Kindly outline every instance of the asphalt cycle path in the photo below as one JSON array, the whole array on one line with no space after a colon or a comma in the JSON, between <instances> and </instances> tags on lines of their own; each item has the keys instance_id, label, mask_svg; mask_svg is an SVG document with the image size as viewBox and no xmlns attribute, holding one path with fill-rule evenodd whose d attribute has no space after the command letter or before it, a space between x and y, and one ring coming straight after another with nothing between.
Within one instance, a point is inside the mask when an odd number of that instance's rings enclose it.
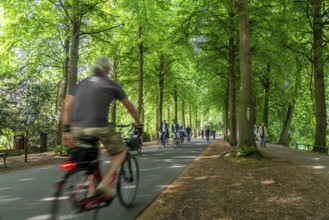
<instances>
[{"instance_id":1,"label":"asphalt cycle path","mask_svg":"<svg viewBox=\"0 0 329 220\"><path fill-rule=\"evenodd\" d=\"M260 147L258 146L260 146L259 141L257 144L260 151L273 156L277 158L284 159L299 165L324 173L329 174L329 156L327 156L323 154L301 150L296 149L274 144L266 144L266 148Z\"/></svg>"},{"instance_id":2,"label":"asphalt cycle path","mask_svg":"<svg viewBox=\"0 0 329 220\"><path fill-rule=\"evenodd\" d=\"M171 143L165 148L160 149L156 146L152 147L144 148L142 154L134 153L138 160L140 171L140 177L138 193L133 207L125 208L120 204L117 197L110 206L100 209L97 219L100 220L108 219L115 220L131 220L136 218L149 204L153 202L158 195L209 145L205 140L195 139L188 143L184 143L180 148L174 149ZM49 211L55 188L53 184L62 172L54 165L52 165L0 175L0 220L40 220L49 219ZM104 170L106 165L109 161L109 157L101 157L102 165L102 170Z\"/></svg>"}]
</instances>

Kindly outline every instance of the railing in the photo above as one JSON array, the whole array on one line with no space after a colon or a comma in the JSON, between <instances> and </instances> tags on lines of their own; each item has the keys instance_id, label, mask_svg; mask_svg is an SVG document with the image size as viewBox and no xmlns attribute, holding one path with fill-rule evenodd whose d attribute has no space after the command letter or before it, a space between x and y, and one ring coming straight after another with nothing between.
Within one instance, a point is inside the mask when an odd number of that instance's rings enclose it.
<instances>
[{"instance_id":1,"label":"railing","mask_svg":"<svg viewBox=\"0 0 329 220\"><path fill-rule=\"evenodd\" d=\"M318 149L318 151L327 154L325 155L329 155L329 148L327 147L321 146L317 146L309 144L304 144L295 142L291 142L289 146L290 148L294 148L300 150L314 151L313 150L314 148Z\"/></svg>"}]
</instances>

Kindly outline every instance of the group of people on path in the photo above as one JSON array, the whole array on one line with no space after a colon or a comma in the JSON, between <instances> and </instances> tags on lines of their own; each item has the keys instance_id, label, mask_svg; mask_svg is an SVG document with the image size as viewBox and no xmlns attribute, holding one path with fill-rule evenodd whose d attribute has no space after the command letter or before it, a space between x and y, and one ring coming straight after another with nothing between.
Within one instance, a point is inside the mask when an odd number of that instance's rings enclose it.
<instances>
[{"instance_id":1,"label":"group of people on path","mask_svg":"<svg viewBox=\"0 0 329 220\"><path fill-rule=\"evenodd\" d=\"M214 130L210 130L210 129L208 126L205 130L201 129L200 134L201 132L201 138L204 139L204 135L206 136L206 140L209 141L210 137L211 134L213 138L214 141L216 136L216 131Z\"/></svg>"},{"instance_id":2,"label":"group of people on path","mask_svg":"<svg viewBox=\"0 0 329 220\"><path fill-rule=\"evenodd\" d=\"M180 138L183 144L185 136L187 138L187 142L191 141L190 140L191 134L191 129L189 125L186 128L186 129L182 126L184 125L179 125L176 120L177 119L173 119L172 121L171 130L172 135L173 133L173 138ZM169 139L169 128L168 124L166 120L163 120L158 130L159 132L160 138L164 146L168 143Z\"/></svg>"},{"instance_id":3,"label":"group of people on path","mask_svg":"<svg viewBox=\"0 0 329 220\"><path fill-rule=\"evenodd\" d=\"M254 128L254 137L255 141L259 140L260 142L261 147L266 147L266 142L268 135L268 130L266 126L265 127L265 123L261 123L261 125L260 123L258 127L255 123Z\"/></svg>"}]
</instances>

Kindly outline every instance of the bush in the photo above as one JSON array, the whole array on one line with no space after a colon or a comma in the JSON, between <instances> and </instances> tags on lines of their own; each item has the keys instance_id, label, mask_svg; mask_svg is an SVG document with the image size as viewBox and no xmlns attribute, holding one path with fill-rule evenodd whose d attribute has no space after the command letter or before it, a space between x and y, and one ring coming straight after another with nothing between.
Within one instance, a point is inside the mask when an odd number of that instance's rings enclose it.
<instances>
[{"instance_id":1,"label":"bush","mask_svg":"<svg viewBox=\"0 0 329 220\"><path fill-rule=\"evenodd\" d=\"M238 156L246 157L251 155L256 154L258 155L260 153L258 149L255 147L244 147L246 146L238 148Z\"/></svg>"},{"instance_id":2,"label":"bush","mask_svg":"<svg viewBox=\"0 0 329 220\"><path fill-rule=\"evenodd\" d=\"M19 156L23 154L24 152L24 150L10 149L5 151L6 152L8 157L13 156Z\"/></svg>"},{"instance_id":3,"label":"bush","mask_svg":"<svg viewBox=\"0 0 329 220\"><path fill-rule=\"evenodd\" d=\"M62 145L58 145L54 147L53 150L56 154L58 154L62 156L67 156L68 154L68 148Z\"/></svg>"},{"instance_id":4,"label":"bush","mask_svg":"<svg viewBox=\"0 0 329 220\"><path fill-rule=\"evenodd\" d=\"M143 142L147 142L151 140L150 135L149 133L143 132L142 137Z\"/></svg>"}]
</instances>

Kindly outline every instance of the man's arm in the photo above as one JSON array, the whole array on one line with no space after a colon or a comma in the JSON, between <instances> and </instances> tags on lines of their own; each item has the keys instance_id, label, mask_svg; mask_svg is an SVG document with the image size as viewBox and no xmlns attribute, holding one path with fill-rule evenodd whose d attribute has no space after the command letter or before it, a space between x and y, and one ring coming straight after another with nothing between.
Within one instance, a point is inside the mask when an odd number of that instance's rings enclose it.
<instances>
[{"instance_id":1,"label":"man's arm","mask_svg":"<svg viewBox=\"0 0 329 220\"><path fill-rule=\"evenodd\" d=\"M128 99L129 98L126 98L122 100L121 101L131 115L135 120L135 121L137 125L141 125L143 123L140 120L140 119L139 115L137 111L133 105Z\"/></svg>"},{"instance_id":2,"label":"man's arm","mask_svg":"<svg viewBox=\"0 0 329 220\"><path fill-rule=\"evenodd\" d=\"M70 125L70 115L72 110L74 98L75 97L71 95L67 95L67 97L65 101L62 114L63 120L63 125Z\"/></svg>"},{"instance_id":3,"label":"man's arm","mask_svg":"<svg viewBox=\"0 0 329 220\"><path fill-rule=\"evenodd\" d=\"M75 96L69 95L68 95L65 101L63 108L62 114L62 118L64 129L64 144L70 147L73 147L74 145L74 139L72 135L69 131L70 131L70 125L71 121L70 117L73 105L74 97Z\"/></svg>"}]
</instances>

